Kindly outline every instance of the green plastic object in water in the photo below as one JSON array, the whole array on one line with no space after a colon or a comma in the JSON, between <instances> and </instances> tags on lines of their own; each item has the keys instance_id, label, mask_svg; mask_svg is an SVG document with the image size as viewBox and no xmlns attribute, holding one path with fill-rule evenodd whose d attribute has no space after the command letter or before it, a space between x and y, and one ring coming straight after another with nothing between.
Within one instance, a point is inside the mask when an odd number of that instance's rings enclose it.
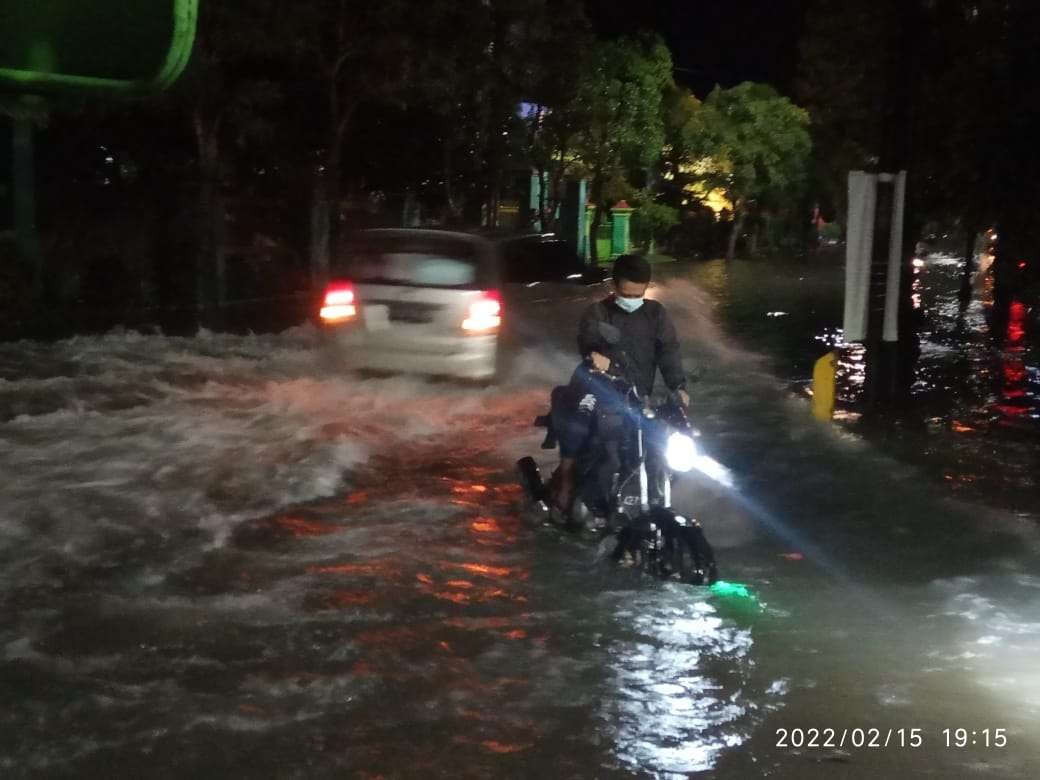
<instances>
[{"instance_id":1,"label":"green plastic object in water","mask_svg":"<svg viewBox=\"0 0 1040 780\"><path fill-rule=\"evenodd\" d=\"M28 94L86 93L133 96L159 92L173 84L187 66L195 40L199 0L0 0L0 91Z\"/></svg>"},{"instance_id":2,"label":"green plastic object in water","mask_svg":"<svg viewBox=\"0 0 1040 780\"><path fill-rule=\"evenodd\" d=\"M756 596L748 590L746 585L719 580L714 583L710 586L710 590L716 595L721 597L745 600L751 602L757 603L758 600Z\"/></svg>"}]
</instances>

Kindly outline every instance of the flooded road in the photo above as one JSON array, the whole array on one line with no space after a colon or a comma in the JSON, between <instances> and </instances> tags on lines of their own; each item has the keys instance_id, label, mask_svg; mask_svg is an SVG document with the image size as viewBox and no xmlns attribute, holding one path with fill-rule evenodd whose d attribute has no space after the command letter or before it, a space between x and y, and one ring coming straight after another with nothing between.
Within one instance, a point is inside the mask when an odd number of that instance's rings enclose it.
<instances>
[{"instance_id":1,"label":"flooded road","mask_svg":"<svg viewBox=\"0 0 1040 780\"><path fill-rule=\"evenodd\" d=\"M1040 771L1040 680L1032 663L1040 634L1035 526L1011 512L964 501L858 437L815 423L766 360L739 347L710 315L710 296L684 279L655 290L676 315L689 364L707 367L692 396L706 449L734 475L734 488L697 475L676 485L675 504L701 520L719 556L722 576L751 594L654 582L603 562L603 548L545 527L522 510L511 464L529 452L551 465L530 422L574 365L570 335L578 312L563 308L545 321L547 349L521 353L506 384L483 390L402 377L364 380L332 370L309 327L274 336L173 338L120 334L60 342L0 344L0 680L0 772L5 776L550 777L1033 777ZM833 747L799 747L812 729L834 729Z\"/></svg>"},{"instance_id":2,"label":"flooded road","mask_svg":"<svg viewBox=\"0 0 1040 780\"><path fill-rule=\"evenodd\" d=\"M842 425L967 498L1000 505L1040 521L1035 508L1040 491L1037 479L1037 454L1040 443L1040 312L1017 298L1004 308L995 304L991 254L979 253L969 299L960 298L963 258L935 253L914 260L913 295L920 343L909 407L884 419L859 420L865 370L862 346L841 343L844 290L843 258L832 254L792 260L712 261L679 267L702 289L710 293L711 303L729 335L765 357L770 370L805 391L815 359L831 348L839 349L838 416Z\"/></svg>"}]
</instances>

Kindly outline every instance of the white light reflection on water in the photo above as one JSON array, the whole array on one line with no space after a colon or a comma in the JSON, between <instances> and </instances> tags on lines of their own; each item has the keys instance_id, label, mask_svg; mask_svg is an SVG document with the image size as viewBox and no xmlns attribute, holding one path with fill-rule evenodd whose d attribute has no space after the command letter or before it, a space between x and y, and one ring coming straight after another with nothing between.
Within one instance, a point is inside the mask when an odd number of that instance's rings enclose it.
<instances>
[{"instance_id":1,"label":"white light reflection on water","mask_svg":"<svg viewBox=\"0 0 1040 780\"><path fill-rule=\"evenodd\" d=\"M933 583L933 588L946 596L946 602L940 616L957 624L956 640L950 647L930 652L928 656L937 665L958 669L976 681L1014 719L1034 719L1040 715L1040 672L1035 661L1035 654L1040 638L1040 615L1034 597L1040 589L1040 578L1028 573L954 578Z\"/></svg>"},{"instance_id":2,"label":"white light reflection on water","mask_svg":"<svg viewBox=\"0 0 1040 780\"><path fill-rule=\"evenodd\" d=\"M661 778L684 777L689 773L712 770L724 750L741 745L752 730L748 718L757 707L751 702L757 699L744 690L753 642L750 630L728 623L708 603L691 601L692 589L676 586L672 592L685 603L662 612L662 607L648 602L663 597L662 592L630 594L640 601L650 600L618 615L634 636L619 641L611 648L610 657L616 680L617 698L608 702L607 718L615 723L614 739L617 758L624 767ZM734 676L734 669L745 672Z\"/></svg>"},{"instance_id":3,"label":"white light reflection on water","mask_svg":"<svg viewBox=\"0 0 1040 780\"><path fill-rule=\"evenodd\" d=\"M866 373L866 348L864 344L858 343L847 343L844 339L844 332L842 328L835 327L823 329L821 333L815 336L814 340L837 352L836 381L839 387L854 388L859 388L865 383Z\"/></svg>"}]
</instances>

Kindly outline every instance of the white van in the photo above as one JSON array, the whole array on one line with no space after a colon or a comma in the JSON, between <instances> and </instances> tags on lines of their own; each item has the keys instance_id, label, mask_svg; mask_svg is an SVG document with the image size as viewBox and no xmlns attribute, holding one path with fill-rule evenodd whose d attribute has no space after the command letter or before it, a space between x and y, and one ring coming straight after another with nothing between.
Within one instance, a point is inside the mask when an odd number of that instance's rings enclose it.
<instances>
[{"instance_id":1,"label":"white van","mask_svg":"<svg viewBox=\"0 0 1040 780\"><path fill-rule=\"evenodd\" d=\"M387 229L362 231L349 242L331 269L331 280L320 303L319 320L331 346L348 368L374 371L409 372L482 380L495 377L503 313L499 254L493 242L467 234L435 230Z\"/></svg>"}]
</instances>

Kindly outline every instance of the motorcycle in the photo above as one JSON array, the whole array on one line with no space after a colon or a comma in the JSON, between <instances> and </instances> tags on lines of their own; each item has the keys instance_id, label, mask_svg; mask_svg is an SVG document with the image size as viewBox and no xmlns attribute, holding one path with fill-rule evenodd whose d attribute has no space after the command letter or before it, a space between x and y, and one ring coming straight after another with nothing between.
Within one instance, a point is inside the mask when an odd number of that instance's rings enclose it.
<instances>
[{"instance_id":1,"label":"motorcycle","mask_svg":"<svg viewBox=\"0 0 1040 780\"><path fill-rule=\"evenodd\" d=\"M596 516L588 509L602 455L600 447L592 446L578 459L576 499L559 519L568 530L592 530L616 537L612 560L633 565L657 577L708 586L719 579L714 552L698 522L673 511L671 483L677 475L692 470L699 454L695 440L699 435L690 422L685 408L674 396L657 405L640 396L634 382L626 375L627 357L616 347L620 340L620 331L605 322L599 325L604 341L614 348L615 358L608 373L588 369L616 392L622 421L618 453L605 506L605 516L590 529L588 519ZM533 458L527 455L516 462L519 481L529 502L543 513L552 516L549 491ZM557 443L550 413L536 418L534 425L548 429L541 448L555 450Z\"/></svg>"}]
</instances>

